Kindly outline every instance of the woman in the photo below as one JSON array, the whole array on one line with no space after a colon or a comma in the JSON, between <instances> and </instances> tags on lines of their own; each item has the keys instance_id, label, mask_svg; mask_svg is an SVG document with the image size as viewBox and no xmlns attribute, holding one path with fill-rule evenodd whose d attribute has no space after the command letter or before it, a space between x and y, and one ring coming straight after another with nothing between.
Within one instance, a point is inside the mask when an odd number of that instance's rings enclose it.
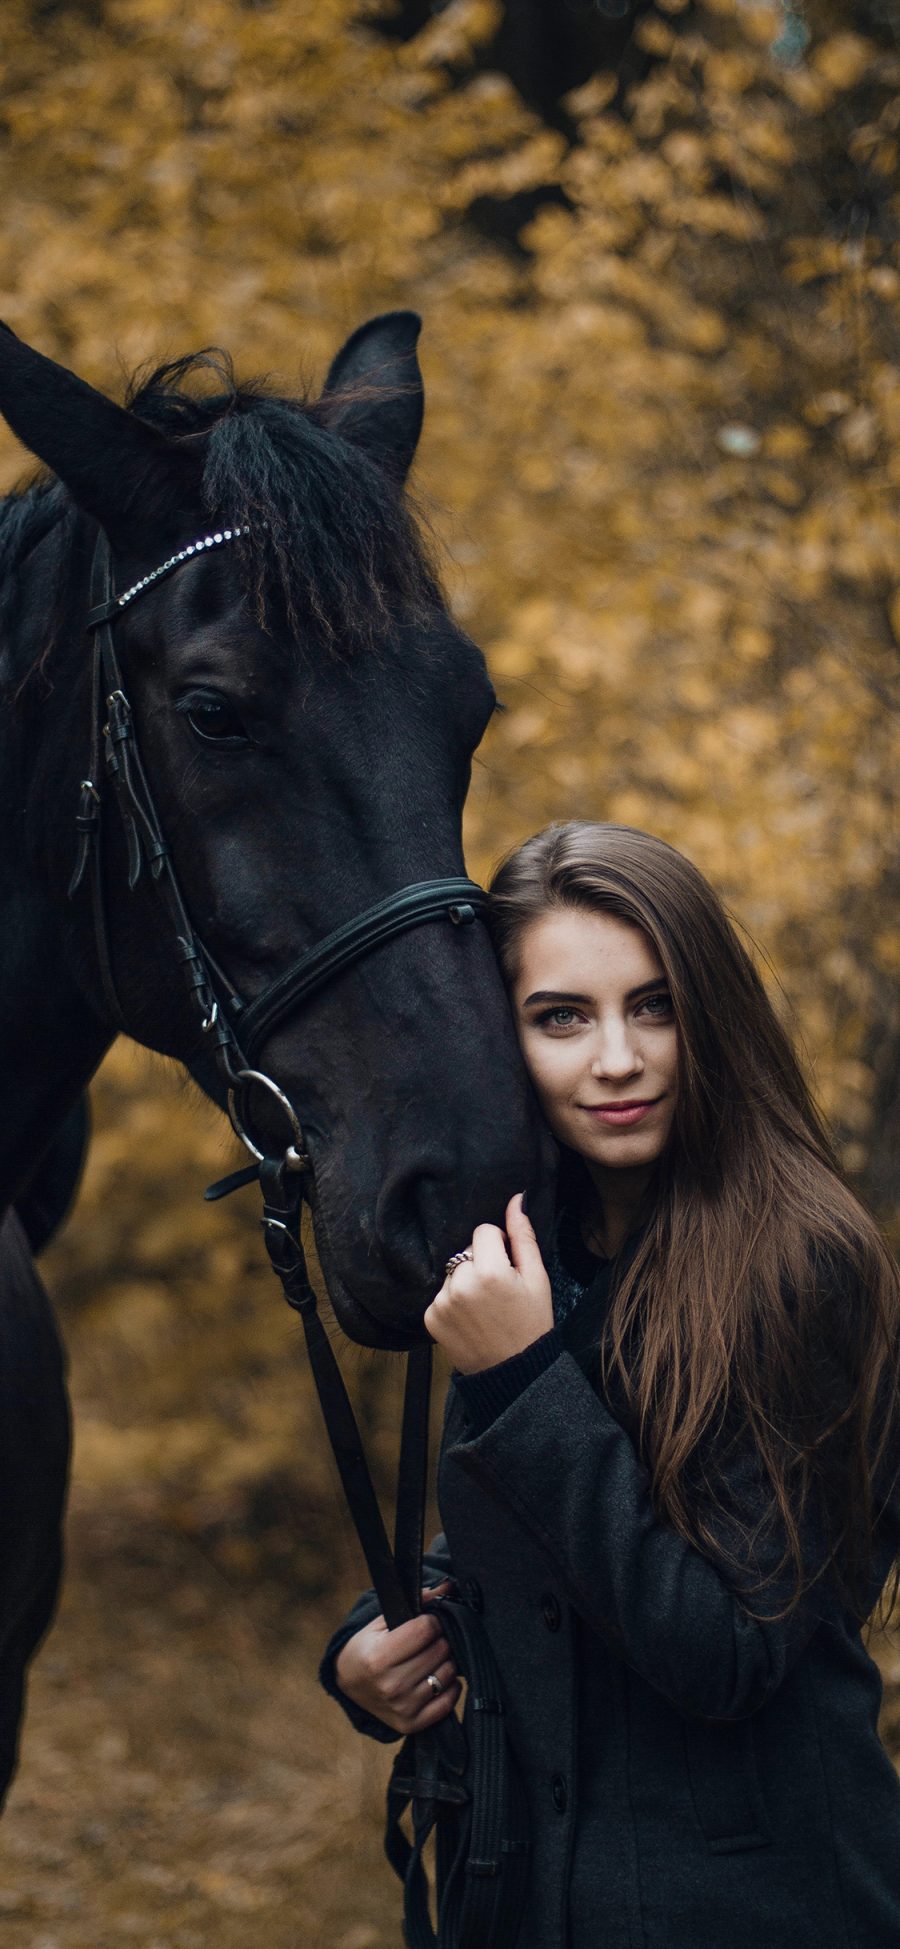
<instances>
[{"instance_id":1,"label":"woman","mask_svg":"<svg viewBox=\"0 0 900 1949\"><path fill-rule=\"evenodd\" d=\"M521 1949L895 1949L900 1942L900 1783L876 1733L881 1681L859 1635L900 1552L900 1293L897 1274L871 1221L841 1180L789 1043L717 896L688 861L661 841L621 826L572 824L545 830L508 858L492 882L493 926L527 1065L562 1154L557 1224L546 1268L520 1199L510 1201L506 1231L483 1224L424 1316L453 1365L438 1482L443 1526L427 1564L481 1611L503 1680L508 1729L526 1777L535 1842ZM359 1729L386 1740L432 1724L455 1704L459 1682L433 1614L387 1632L370 1594L330 1642L321 1675Z\"/></svg>"}]
</instances>

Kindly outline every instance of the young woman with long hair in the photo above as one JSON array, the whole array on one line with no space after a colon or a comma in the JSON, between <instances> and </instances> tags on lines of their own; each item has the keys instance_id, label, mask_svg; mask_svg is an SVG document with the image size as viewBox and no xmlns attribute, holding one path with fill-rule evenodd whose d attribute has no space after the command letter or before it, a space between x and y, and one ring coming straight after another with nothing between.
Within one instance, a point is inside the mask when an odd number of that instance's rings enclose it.
<instances>
[{"instance_id":1,"label":"young woman with long hair","mask_svg":"<svg viewBox=\"0 0 900 1949\"><path fill-rule=\"evenodd\" d=\"M665 842L622 826L579 823L550 827L512 853L492 881L492 924L528 1070L561 1152L556 1219L545 1262L519 1197L509 1203L505 1230L482 1224L426 1314L426 1326L453 1362L437 1491L444 1527L427 1565L481 1611L501 1675L509 1733L527 1784L533 1831L532 1882L515 1949L826 1949L896 1949L900 1941L900 1783L877 1734L881 1681L861 1634L880 1597L886 1612L900 1584L900 1279L875 1225L843 1180L792 1049L755 968L711 886ZM330 1641L321 1676L359 1729L387 1740L434 1723L457 1701L459 1680L433 1614L388 1632L369 1593Z\"/></svg>"}]
</instances>

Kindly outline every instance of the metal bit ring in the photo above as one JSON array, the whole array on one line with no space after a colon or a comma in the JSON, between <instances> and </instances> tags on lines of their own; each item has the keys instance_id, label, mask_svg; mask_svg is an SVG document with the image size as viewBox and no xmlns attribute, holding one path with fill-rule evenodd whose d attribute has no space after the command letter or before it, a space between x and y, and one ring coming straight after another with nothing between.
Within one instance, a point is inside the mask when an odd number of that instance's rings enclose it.
<instances>
[{"instance_id":1,"label":"metal bit ring","mask_svg":"<svg viewBox=\"0 0 900 1949\"><path fill-rule=\"evenodd\" d=\"M229 1088L227 1098L228 1112L233 1128L252 1156L258 1161L263 1161L264 1154L254 1143L244 1128L237 1110L236 1099L237 1086L241 1084L256 1083L264 1087L276 1100L287 1116L294 1140L286 1149L285 1162L287 1169L296 1172L309 1168L310 1160L306 1150L302 1131L294 1108L285 1094L265 1073L250 1069L241 1069L237 1074L234 1087Z\"/></svg>"}]
</instances>

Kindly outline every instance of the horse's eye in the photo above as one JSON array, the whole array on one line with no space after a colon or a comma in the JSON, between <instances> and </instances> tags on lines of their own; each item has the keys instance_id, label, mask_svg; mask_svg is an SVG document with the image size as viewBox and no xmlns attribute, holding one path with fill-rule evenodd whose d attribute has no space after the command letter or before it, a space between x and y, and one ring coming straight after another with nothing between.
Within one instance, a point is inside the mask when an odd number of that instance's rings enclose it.
<instances>
[{"instance_id":1,"label":"horse's eye","mask_svg":"<svg viewBox=\"0 0 900 1949\"><path fill-rule=\"evenodd\" d=\"M193 732L202 741L232 748L246 745L249 741L235 706L225 695L214 691L191 691L179 699L176 708L186 717Z\"/></svg>"}]
</instances>

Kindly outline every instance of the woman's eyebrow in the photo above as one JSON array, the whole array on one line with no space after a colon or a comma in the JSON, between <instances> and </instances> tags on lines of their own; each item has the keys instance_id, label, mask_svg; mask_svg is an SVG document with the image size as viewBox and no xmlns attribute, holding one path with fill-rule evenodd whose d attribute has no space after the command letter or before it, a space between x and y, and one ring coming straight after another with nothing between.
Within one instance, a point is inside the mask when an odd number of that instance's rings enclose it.
<instances>
[{"instance_id":1,"label":"woman's eyebrow","mask_svg":"<svg viewBox=\"0 0 900 1949\"><path fill-rule=\"evenodd\" d=\"M522 1006L529 1006L536 1003L556 1003L589 1005L592 998L586 995L563 991L536 991L526 998Z\"/></svg>"},{"instance_id":2,"label":"woman's eyebrow","mask_svg":"<svg viewBox=\"0 0 900 1949\"><path fill-rule=\"evenodd\" d=\"M585 994L568 991L535 991L526 998L522 1005L526 1007L537 1004L576 1004L589 1007L593 998ZM625 996L626 1002L631 1002L651 993L668 990L669 985L665 976L660 976L630 989Z\"/></svg>"}]
</instances>

